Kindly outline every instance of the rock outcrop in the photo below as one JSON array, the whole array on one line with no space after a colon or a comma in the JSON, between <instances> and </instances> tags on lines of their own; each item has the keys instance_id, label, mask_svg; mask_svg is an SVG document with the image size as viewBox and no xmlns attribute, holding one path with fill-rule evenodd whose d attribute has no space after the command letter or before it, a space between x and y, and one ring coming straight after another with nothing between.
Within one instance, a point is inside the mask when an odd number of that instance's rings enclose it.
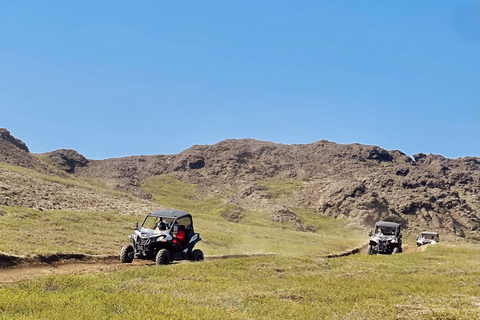
<instances>
[{"instance_id":1,"label":"rock outcrop","mask_svg":"<svg viewBox=\"0 0 480 320\"><path fill-rule=\"evenodd\" d=\"M7 129L0 128L0 163L5 163L19 166L29 168L45 168L46 166L34 156L30 154L29 150L25 143L19 139L13 137Z\"/></svg>"}]
</instances>

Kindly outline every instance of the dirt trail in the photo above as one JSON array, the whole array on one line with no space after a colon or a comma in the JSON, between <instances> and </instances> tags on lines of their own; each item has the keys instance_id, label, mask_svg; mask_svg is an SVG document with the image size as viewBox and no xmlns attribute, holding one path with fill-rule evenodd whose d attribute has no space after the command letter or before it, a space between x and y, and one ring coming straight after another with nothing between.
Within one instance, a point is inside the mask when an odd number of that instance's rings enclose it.
<instances>
[{"instance_id":1,"label":"dirt trail","mask_svg":"<svg viewBox=\"0 0 480 320\"><path fill-rule=\"evenodd\" d=\"M103 261L104 262L96 262L92 263L84 262L71 262L56 264L48 264L33 266L17 267L5 269L0 269L0 286L13 283L18 281L25 280L47 275L70 274L80 274L115 271L136 265L136 266L141 265L143 261L139 261L129 265L112 262L111 263Z\"/></svg>"},{"instance_id":2,"label":"dirt trail","mask_svg":"<svg viewBox=\"0 0 480 320\"><path fill-rule=\"evenodd\" d=\"M420 251L424 251L426 248L426 246L420 247L415 246L417 245L404 245L402 246L403 250L403 253L410 253Z\"/></svg>"},{"instance_id":3,"label":"dirt trail","mask_svg":"<svg viewBox=\"0 0 480 320\"><path fill-rule=\"evenodd\" d=\"M71 274L81 274L118 271L126 268L140 266L154 266L155 262L148 260L135 260L130 264L123 264L119 262L117 257L98 261L91 261L71 260L49 263L42 263L35 265L28 265L9 268L0 269L0 287L9 284L19 281L31 279L42 276L50 275ZM246 254L224 255L217 255L205 256L205 260L231 259L236 258L244 258L260 256L271 256L275 253L266 253L264 254ZM187 261L175 261L171 264L190 263Z\"/></svg>"},{"instance_id":4,"label":"dirt trail","mask_svg":"<svg viewBox=\"0 0 480 320\"><path fill-rule=\"evenodd\" d=\"M123 264L118 261L117 257L114 256L100 260L87 261L77 260L56 261L48 263L41 263L37 265L33 265L19 266L10 268L0 269L0 287L19 281L26 280L48 275L73 274L103 273L116 271L131 267L144 266L155 266L155 262L147 260L135 260L130 264ZM236 258L244 258L260 256L272 256L276 254L272 253L266 253L264 254L245 254L223 255L217 255L205 256L205 260L231 259ZM366 254L366 246L353 249L344 253L325 256L325 258L336 258L358 253L362 254ZM409 253L426 250L426 246L418 248L413 245L403 245L403 253ZM188 261L176 261L172 264L189 263Z\"/></svg>"}]
</instances>

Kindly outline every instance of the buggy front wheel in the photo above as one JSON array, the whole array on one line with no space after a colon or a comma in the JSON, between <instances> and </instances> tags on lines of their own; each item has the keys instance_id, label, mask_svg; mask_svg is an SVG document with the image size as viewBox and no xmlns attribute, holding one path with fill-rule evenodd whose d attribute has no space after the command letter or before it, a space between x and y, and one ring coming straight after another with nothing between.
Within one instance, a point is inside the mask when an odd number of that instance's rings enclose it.
<instances>
[{"instance_id":1,"label":"buggy front wheel","mask_svg":"<svg viewBox=\"0 0 480 320\"><path fill-rule=\"evenodd\" d=\"M157 253L155 261L157 265L165 265L170 263L170 255L167 249L162 249Z\"/></svg>"},{"instance_id":2,"label":"buggy front wheel","mask_svg":"<svg viewBox=\"0 0 480 320\"><path fill-rule=\"evenodd\" d=\"M367 254L369 255L373 255L373 249L371 245L368 245L367 250Z\"/></svg>"},{"instance_id":3,"label":"buggy front wheel","mask_svg":"<svg viewBox=\"0 0 480 320\"><path fill-rule=\"evenodd\" d=\"M122 249L120 255L121 264L122 263L132 263L132 262L134 258L134 248L130 245L125 245Z\"/></svg>"}]
</instances>

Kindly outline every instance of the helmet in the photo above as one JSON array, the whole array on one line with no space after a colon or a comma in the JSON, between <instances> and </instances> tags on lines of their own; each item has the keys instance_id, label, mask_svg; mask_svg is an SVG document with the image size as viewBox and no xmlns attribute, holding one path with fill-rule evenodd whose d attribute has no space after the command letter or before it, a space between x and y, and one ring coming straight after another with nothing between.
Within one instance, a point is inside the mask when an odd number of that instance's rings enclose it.
<instances>
[{"instance_id":1,"label":"helmet","mask_svg":"<svg viewBox=\"0 0 480 320\"><path fill-rule=\"evenodd\" d=\"M178 224L175 220L175 222L173 226L173 232L174 234L178 233Z\"/></svg>"},{"instance_id":2,"label":"helmet","mask_svg":"<svg viewBox=\"0 0 480 320\"><path fill-rule=\"evenodd\" d=\"M159 224L159 228L162 232L163 231L167 229L166 225L162 220Z\"/></svg>"}]
</instances>

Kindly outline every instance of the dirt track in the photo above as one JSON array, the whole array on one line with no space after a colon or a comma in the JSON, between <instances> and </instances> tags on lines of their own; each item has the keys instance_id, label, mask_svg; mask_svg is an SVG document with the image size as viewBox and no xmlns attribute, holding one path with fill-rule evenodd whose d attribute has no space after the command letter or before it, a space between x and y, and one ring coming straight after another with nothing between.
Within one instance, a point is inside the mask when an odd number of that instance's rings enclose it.
<instances>
[{"instance_id":1,"label":"dirt track","mask_svg":"<svg viewBox=\"0 0 480 320\"><path fill-rule=\"evenodd\" d=\"M18 281L31 279L42 276L48 275L71 274L81 274L105 272L109 272L116 271L131 267L140 266L152 266L156 264L152 261L146 260L135 260L130 264L123 264L118 261L118 257L112 256L112 257L103 259L99 261L84 261L74 260L58 261L51 263L42 263L35 265L28 265L9 268L0 269L0 287L4 285L11 284ZM205 256L205 260L231 259L236 258L244 258L260 256L270 256L276 254L270 253L263 254L247 254L225 255ZM173 264L189 263L187 261L174 261Z\"/></svg>"},{"instance_id":2,"label":"dirt track","mask_svg":"<svg viewBox=\"0 0 480 320\"><path fill-rule=\"evenodd\" d=\"M105 272L109 272L116 271L131 267L140 266L152 266L156 264L148 260L135 260L130 264L121 264L116 256L111 256L98 261L83 261L75 260L57 261L50 263L43 263L36 265L29 265L10 268L0 269L0 287L6 285L11 284L18 281L32 279L40 276L66 274L81 274ZM259 256L271 256L276 254L270 253L264 254L245 254L227 255L205 256L205 260L231 259L236 258L245 258ZM362 254L366 254L366 245L361 248L356 248L344 253L336 254L325 256L325 258L335 258L357 253ZM413 245L406 245L402 248L404 253L410 253L424 250L426 246L419 248ZM172 264L189 263L186 261L176 261Z\"/></svg>"}]
</instances>

